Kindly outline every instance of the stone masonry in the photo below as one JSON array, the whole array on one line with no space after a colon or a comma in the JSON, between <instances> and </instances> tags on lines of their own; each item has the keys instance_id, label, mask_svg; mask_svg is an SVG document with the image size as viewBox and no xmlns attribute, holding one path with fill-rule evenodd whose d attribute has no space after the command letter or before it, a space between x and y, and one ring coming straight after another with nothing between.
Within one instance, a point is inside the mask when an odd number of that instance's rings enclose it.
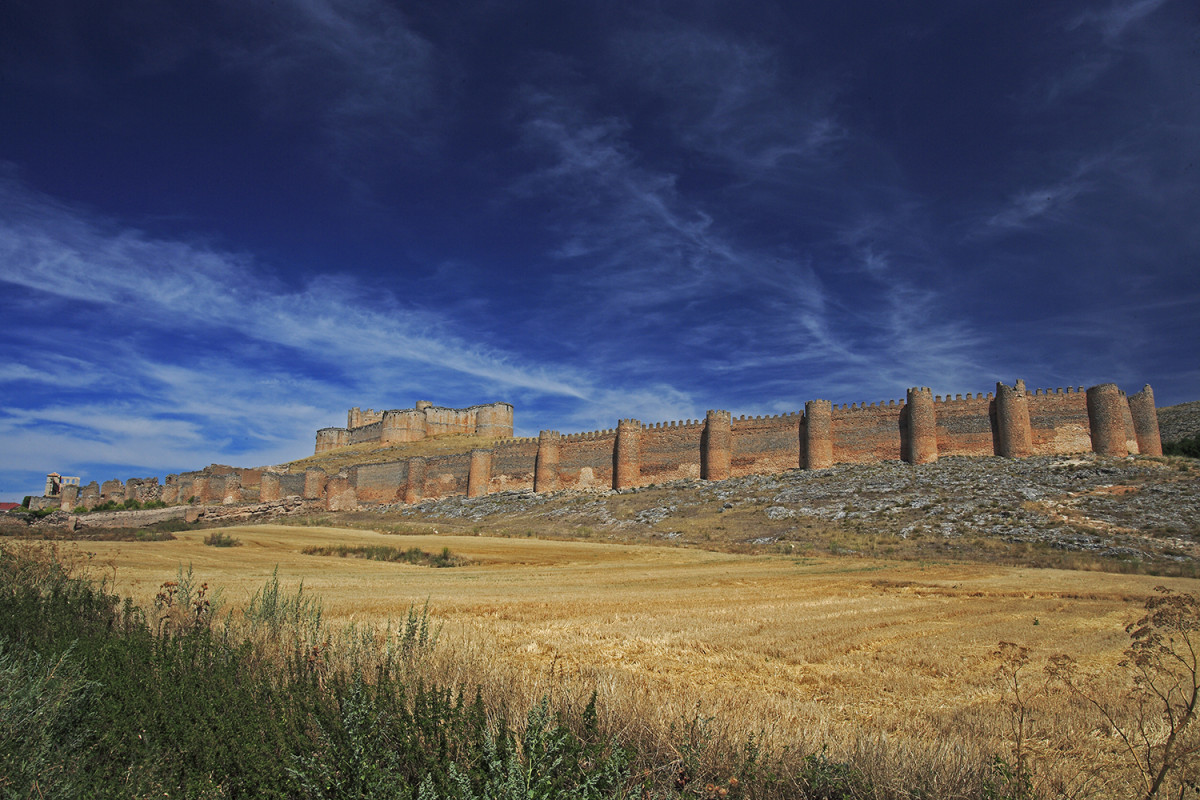
<instances>
[{"instance_id":1,"label":"stone masonry","mask_svg":"<svg viewBox=\"0 0 1200 800\"><path fill-rule=\"evenodd\" d=\"M37 499L39 507L92 507L108 500L157 500L169 504L237 504L286 500L317 501L330 510L350 510L365 505L410 504L453 495L477 497L501 491L618 490L682 479L720 480L799 469L820 470L839 464L866 464L892 460L924 465L944 456L998 456L1012 458L1092 452L1108 456L1163 454L1152 389L1148 386L1128 398L1114 383L1082 388L1028 390L1021 380L1010 386L998 383L995 393L935 396L925 387L908 388L904 400L836 406L825 399L806 402L803 412L764 417L733 417L727 410L709 410L704 419L645 424L635 419L621 419L615 429L571 434L545 430L536 438L512 438L512 405L501 403L449 410L424 402L406 411L349 410L347 428L318 431L318 453L367 436L379 441L412 441L446 433L474 434L495 439L491 447L349 467L334 475L313 467L300 474L214 465L197 472L167 476L161 487L157 478L111 481L65 490L58 475L57 494Z\"/></svg>"}]
</instances>

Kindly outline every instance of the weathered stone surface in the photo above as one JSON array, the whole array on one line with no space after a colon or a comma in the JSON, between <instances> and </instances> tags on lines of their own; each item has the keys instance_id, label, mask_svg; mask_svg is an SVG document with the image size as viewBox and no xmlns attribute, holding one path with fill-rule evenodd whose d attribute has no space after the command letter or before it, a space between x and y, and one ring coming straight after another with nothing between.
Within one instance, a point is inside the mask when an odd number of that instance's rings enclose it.
<instances>
[{"instance_id":1,"label":"weathered stone surface","mask_svg":"<svg viewBox=\"0 0 1200 800\"><path fill-rule=\"evenodd\" d=\"M366 442L399 443L419 441L427 437L456 433L498 438L513 436L513 417L511 404L500 402L457 409L434 406L430 401L418 401L413 409L395 409L380 411L355 407L348 411L346 428L324 428L317 431L315 453L319 454L339 447Z\"/></svg>"}]
</instances>

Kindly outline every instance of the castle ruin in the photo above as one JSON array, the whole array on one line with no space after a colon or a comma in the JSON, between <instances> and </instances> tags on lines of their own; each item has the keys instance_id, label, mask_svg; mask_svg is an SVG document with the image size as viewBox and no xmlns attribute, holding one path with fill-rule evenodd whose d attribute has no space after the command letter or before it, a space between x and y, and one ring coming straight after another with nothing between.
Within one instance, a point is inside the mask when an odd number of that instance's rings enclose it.
<instances>
[{"instance_id":1,"label":"castle ruin","mask_svg":"<svg viewBox=\"0 0 1200 800\"><path fill-rule=\"evenodd\" d=\"M509 403L500 402L457 409L434 406L430 401L418 401L413 409L397 409L382 411L370 409L363 411L357 407L349 409L346 428L324 428L317 431L315 454L366 442L394 444L418 441L430 437L448 434L465 434L490 438L511 437L513 433L513 408Z\"/></svg>"},{"instance_id":2,"label":"castle ruin","mask_svg":"<svg viewBox=\"0 0 1200 800\"><path fill-rule=\"evenodd\" d=\"M161 486L156 478L111 481L40 499L41 507L92 507L110 499L154 499L169 504L232 504L300 498L326 510L345 510L459 495L477 497L500 491L620 490L680 479L724 480L731 477L895 460L924 465L945 456L995 456L1011 458L1092 452L1105 456L1162 455L1158 419L1150 385L1129 397L1112 383L1083 388L1029 390L1019 380L1011 387L998 382L995 393L937 396L923 386L908 389L903 400L835 405L826 400L812 400L800 411L775 416L735 417L726 410L709 410L704 419L649 423L623 418L614 429L567 434L545 429L535 438L513 438L512 406L504 402L453 410L422 402L412 409L385 411L349 409L347 428L325 428L317 432L317 454L361 442L402 443L452 433L489 437L489 445L462 452L400 458L389 462L355 465L332 475L316 467L298 473L266 469L241 469L215 465L202 471L167 476Z\"/></svg>"}]
</instances>

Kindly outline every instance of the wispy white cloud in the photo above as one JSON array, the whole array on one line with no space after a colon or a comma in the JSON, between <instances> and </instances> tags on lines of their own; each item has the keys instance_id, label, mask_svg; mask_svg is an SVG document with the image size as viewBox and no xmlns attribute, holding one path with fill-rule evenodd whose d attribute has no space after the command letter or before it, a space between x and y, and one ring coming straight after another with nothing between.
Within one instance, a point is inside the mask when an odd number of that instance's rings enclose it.
<instances>
[{"instance_id":1,"label":"wispy white cloud","mask_svg":"<svg viewBox=\"0 0 1200 800\"><path fill-rule=\"evenodd\" d=\"M1079 161L1068 175L1055 182L1016 193L1001 210L989 215L984 222L980 232L1004 233L1027 229L1044 224L1061 223L1069 218L1076 200L1096 187L1097 173L1107 171L1113 160L1111 156L1105 155Z\"/></svg>"},{"instance_id":2,"label":"wispy white cloud","mask_svg":"<svg viewBox=\"0 0 1200 800\"><path fill-rule=\"evenodd\" d=\"M261 89L270 109L290 116L316 117L329 140L341 154L360 153L363 143L384 146L373 153L385 152L387 140L421 144L428 129L415 123L432 121L437 109L434 102L439 68L435 46L412 29L405 17L393 4L376 0L284 0L267 4L226 3L224 10L233 22L226 35L211 42L228 67L246 73Z\"/></svg>"},{"instance_id":3,"label":"wispy white cloud","mask_svg":"<svg viewBox=\"0 0 1200 800\"><path fill-rule=\"evenodd\" d=\"M1124 2L1113 2L1106 10L1089 9L1076 16L1068 24L1068 29L1074 29L1086 26L1095 26L1101 33L1106 41L1113 42L1121 37L1132 26L1136 24L1165 4L1169 0L1128 0Z\"/></svg>"},{"instance_id":4,"label":"wispy white cloud","mask_svg":"<svg viewBox=\"0 0 1200 800\"><path fill-rule=\"evenodd\" d=\"M1132 43L1134 35L1153 13L1170 0L1127 0L1113 3L1106 8L1090 8L1067 20L1061 29L1081 37L1084 41L1074 41L1064 49L1062 67L1048 70L1049 74L1035 82L1034 94L1044 105L1052 107L1066 99L1087 91L1122 63L1131 53L1139 53L1144 57L1156 58L1156 44Z\"/></svg>"},{"instance_id":5,"label":"wispy white cloud","mask_svg":"<svg viewBox=\"0 0 1200 800\"><path fill-rule=\"evenodd\" d=\"M679 142L688 148L723 160L747 178L776 178L781 167L810 167L831 157L848 132L833 110L834 90L827 84L787 85L781 75L775 50L762 44L663 21L655 28L630 32L616 38L612 46L613 59L629 81L654 95Z\"/></svg>"},{"instance_id":6,"label":"wispy white cloud","mask_svg":"<svg viewBox=\"0 0 1200 800\"><path fill-rule=\"evenodd\" d=\"M719 209L710 209L680 188L674 175L644 166L631 142L625 121L588 114L582 103L569 94L539 93L528 96L528 117L524 127L527 148L541 158L542 167L520 184L521 190L558 198L564 211L556 257L574 266L573 292L581 281L592 287L586 309L569 304L576 316L592 320L627 369L637 371L637 358L631 361L626 342L658 341L666 351L693 354L692 369L726 381L751 375L756 386L772 374L803 371L825 391L883 384L885 378L903 386L923 376L935 376L949 383L972 372L980 338L968 323L947 312L947 298L933 288L920 289L893 262L901 256L907 265L932 255L911 239L913 203L901 200L896 219L878 221L840 239L837 246L808 253L788 253L752 243L727 226ZM908 236L907 251L898 257L896 242ZM803 383L792 377L790 392ZM847 279L847 270L863 275Z\"/></svg>"},{"instance_id":7,"label":"wispy white cloud","mask_svg":"<svg viewBox=\"0 0 1200 800\"><path fill-rule=\"evenodd\" d=\"M364 287L348 277L321 277L297 288L284 286L252 258L199 243L157 238L98 219L7 180L0 183L0 283L42 301L48 312L47 331L31 331L4 351L10 368L0 372L0 392L10 391L0 429L4 470L78 469L70 465L136 465L139 470L193 468L211 460L244 464L275 463L305 455L317 427L340 424L348 404L401 404L420 398L505 399L514 393L608 403L616 390L582 370L529 363L523 356L472 342L459 321L406 305L383 289ZM26 384L42 386L38 392L15 391Z\"/></svg>"},{"instance_id":8,"label":"wispy white cloud","mask_svg":"<svg viewBox=\"0 0 1200 800\"><path fill-rule=\"evenodd\" d=\"M348 372L393 373L413 364L472 376L482 381L580 397L588 390L575 376L556 375L543 368L521 364L510 354L473 344L451 331L452 323L432 312L404 306L384 292L358 284L350 277L321 277L294 291L273 285L268 273L257 267L249 256L216 250L199 243L156 239L131 230L110 230L12 182L0 183L0 206L7 212L0 224L0 280L72 301L109 306L118 318L135 307L139 318L173 330L194 326L209 331L225 330L249 339L295 349L314 362L335 365Z\"/></svg>"}]
</instances>

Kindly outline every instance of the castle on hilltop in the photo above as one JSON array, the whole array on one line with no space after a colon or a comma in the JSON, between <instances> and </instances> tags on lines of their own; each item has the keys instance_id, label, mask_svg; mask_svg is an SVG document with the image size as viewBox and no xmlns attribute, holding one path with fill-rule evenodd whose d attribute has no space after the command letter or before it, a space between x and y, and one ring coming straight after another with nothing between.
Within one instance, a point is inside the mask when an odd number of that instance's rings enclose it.
<instances>
[{"instance_id":1,"label":"castle on hilltop","mask_svg":"<svg viewBox=\"0 0 1200 800\"><path fill-rule=\"evenodd\" d=\"M349 409L346 428L324 428L317 431L315 454L364 442L401 443L418 441L428 437L454 433L475 435L492 438L513 436L513 407L507 403L499 402L462 409L454 409L435 406L430 401L418 401L413 409L399 409L380 411L369 409L363 411L357 407Z\"/></svg>"},{"instance_id":2,"label":"castle on hilltop","mask_svg":"<svg viewBox=\"0 0 1200 800\"><path fill-rule=\"evenodd\" d=\"M929 388L909 388L903 400L835 405L826 400L809 400L802 410L776 416L736 417L726 410L709 410L703 420L646 423L622 418L614 429L564 435L549 429L532 438L513 438L512 405L502 402L456 410L420 402L412 409L382 411L350 409L346 428L325 428L317 431L317 454L363 442L411 442L446 433L470 434L491 439L487 447L348 467L333 475L315 466L298 473L283 467L245 470L216 464L201 471L158 477L83 486L52 474L46 498L32 498L31 507L71 509L129 500L195 505L279 501L291 498L328 510L345 510L457 495L476 497L500 491L620 490L680 479L724 480L731 477L895 460L924 465L944 456L996 456L1012 458L1092 452L1103 456L1162 455L1159 427L1151 386L1129 396L1112 383L1083 388L1029 390L1019 380L1011 387L998 382L995 392L935 397Z\"/></svg>"}]
</instances>

